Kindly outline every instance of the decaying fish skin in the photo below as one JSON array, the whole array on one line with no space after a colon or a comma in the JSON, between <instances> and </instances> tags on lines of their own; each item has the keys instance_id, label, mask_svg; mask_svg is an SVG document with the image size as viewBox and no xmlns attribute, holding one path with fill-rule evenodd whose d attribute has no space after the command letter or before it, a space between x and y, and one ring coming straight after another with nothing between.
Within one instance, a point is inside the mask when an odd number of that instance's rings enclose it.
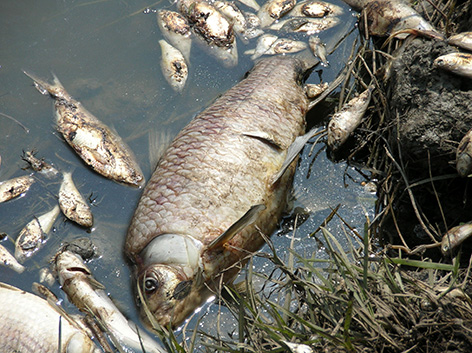
<instances>
[{"instance_id":1,"label":"decaying fish skin","mask_svg":"<svg viewBox=\"0 0 472 353\"><path fill-rule=\"evenodd\" d=\"M165 351L144 332L140 331L138 336L135 327L132 322L128 321L103 290L103 286L93 278L92 274L81 258L70 251L66 250L56 255L54 262L55 269L62 287L71 302L80 310L86 313L92 313L100 325L104 326L106 332L112 336L111 341L117 340L119 344L123 346L141 350L141 341L145 352L163 353Z\"/></svg>"},{"instance_id":2,"label":"decaying fish skin","mask_svg":"<svg viewBox=\"0 0 472 353\"><path fill-rule=\"evenodd\" d=\"M17 260L4 246L0 244L0 264L1 264L6 267L13 269L15 272L20 273L24 272L25 268L24 266L20 264Z\"/></svg>"},{"instance_id":3,"label":"decaying fish skin","mask_svg":"<svg viewBox=\"0 0 472 353\"><path fill-rule=\"evenodd\" d=\"M244 37L248 40L255 38L264 34L264 31L259 27L261 27L261 23L259 17L255 14L248 12L244 12L244 15L246 19L246 28L243 34Z\"/></svg>"},{"instance_id":4,"label":"decaying fish skin","mask_svg":"<svg viewBox=\"0 0 472 353\"><path fill-rule=\"evenodd\" d=\"M443 38L443 35L439 32L427 21L420 15L409 5L401 0L365 0L362 9L364 15L360 16L367 19L367 27L370 35L383 37L392 35L396 38L401 39L405 39L409 34L407 30L416 30L415 34L428 33L428 36L434 36L438 38ZM343 0L349 4L351 1Z\"/></svg>"},{"instance_id":5,"label":"decaying fish skin","mask_svg":"<svg viewBox=\"0 0 472 353\"><path fill-rule=\"evenodd\" d=\"M309 46L314 55L319 58L323 66L328 66L329 64L328 60L327 59L327 53L325 45L321 41L321 39L317 36L310 36L309 39Z\"/></svg>"},{"instance_id":6,"label":"decaying fish skin","mask_svg":"<svg viewBox=\"0 0 472 353\"><path fill-rule=\"evenodd\" d=\"M339 16L343 14L343 9L339 6L329 3L322 1L315 1L309 0L300 2L289 12L288 16L298 17L305 16L307 17L320 18L328 16Z\"/></svg>"},{"instance_id":7,"label":"decaying fish skin","mask_svg":"<svg viewBox=\"0 0 472 353\"><path fill-rule=\"evenodd\" d=\"M215 1L213 4L218 11L225 16L228 20L233 26L233 30L238 34L242 36L244 33L247 27L246 19L241 10L237 7L235 3L226 1Z\"/></svg>"},{"instance_id":8,"label":"decaying fish skin","mask_svg":"<svg viewBox=\"0 0 472 353\"><path fill-rule=\"evenodd\" d=\"M186 82L188 75L188 67L185 59L183 54L179 50L168 43L164 40L159 41L162 53L161 64L161 68L164 76L166 80L173 89L178 92L182 92Z\"/></svg>"},{"instance_id":9,"label":"decaying fish skin","mask_svg":"<svg viewBox=\"0 0 472 353\"><path fill-rule=\"evenodd\" d=\"M461 244L467 239L472 236L472 221L464 224L454 227L448 231L443 237L441 243L441 250L444 255L450 255L455 248Z\"/></svg>"},{"instance_id":10,"label":"decaying fish skin","mask_svg":"<svg viewBox=\"0 0 472 353\"><path fill-rule=\"evenodd\" d=\"M34 217L20 232L15 243L15 257L19 262L23 262L30 257L41 248L45 241L47 236L60 212L59 206L57 204L52 210L38 217Z\"/></svg>"},{"instance_id":11,"label":"decaying fish skin","mask_svg":"<svg viewBox=\"0 0 472 353\"><path fill-rule=\"evenodd\" d=\"M245 54L252 54L251 59L255 60L266 53L278 38L276 35L270 34L265 34L258 38L255 49L246 51Z\"/></svg>"},{"instance_id":12,"label":"decaying fish skin","mask_svg":"<svg viewBox=\"0 0 472 353\"><path fill-rule=\"evenodd\" d=\"M56 168L55 168L50 164L44 161L44 159L40 159L36 157L34 151L23 151L22 159L27 162L32 169L37 172L42 174L50 179L53 178L59 174Z\"/></svg>"},{"instance_id":13,"label":"decaying fish skin","mask_svg":"<svg viewBox=\"0 0 472 353\"><path fill-rule=\"evenodd\" d=\"M472 78L472 54L468 53L448 53L450 54L443 55L439 57L434 60L434 66L451 72L455 74L469 78Z\"/></svg>"},{"instance_id":14,"label":"decaying fish skin","mask_svg":"<svg viewBox=\"0 0 472 353\"><path fill-rule=\"evenodd\" d=\"M270 29L274 30L278 30L282 32L295 33L306 33L306 35L311 35L316 34L336 26L340 23L340 19L337 17L313 18L294 17L276 23L269 27Z\"/></svg>"},{"instance_id":15,"label":"decaying fish skin","mask_svg":"<svg viewBox=\"0 0 472 353\"><path fill-rule=\"evenodd\" d=\"M468 177L472 172L472 128L464 136L460 142L456 152L456 167L458 174L462 177Z\"/></svg>"},{"instance_id":16,"label":"decaying fish skin","mask_svg":"<svg viewBox=\"0 0 472 353\"><path fill-rule=\"evenodd\" d=\"M197 1L190 4L187 11L189 22L193 24L193 29L197 35L196 38L203 42L208 52L222 62L225 67L233 67L237 65L238 61L237 43L236 42L232 24L213 6L205 2Z\"/></svg>"},{"instance_id":17,"label":"decaying fish skin","mask_svg":"<svg viewBox=\"0 0 472 353\"><path fill-rule=\"evenodd\" d=\"M305 42L299 41L294 40L286 38L278 38L264 54L269 55L280 54L295 53L303 50L307 48L307 44Z\"/></svg>"},{"instance_id":18,"label":"decaying fish skin","mask_svg":"<svg viewBox=\"0 0 472 353\"><path fill-rule=\"evenodd\" d=\"M296 0L267 0L258 12L258 16L261 20L261 27L266 27L273 23L275 20L279 20L283 16L292 10L296 4Z\"/></svg>"},{"instance_id":19,"label":"decaying fish skin","mask_svg":"<svg viewBox=\"0 0 472 353\"><path fill-rule=\"evenodd\" d=\"M461 32L463 33L459 33L452 36L447 39L448 44L460 47L467 50L472 51L472 32Z\"/></svg>"},{"instance_id":20,"label":"decaying fish skin","mask_svg":"<svg viewBox=\"0 0 472 353\"><path fill-rule=\"evenodd\" d=\"M343 145L350 135L361 122L370 102L371 96L374 86L371 86L358 96L352 99L346 104L343 107L339 112L333 115L328 125L328 137L327 141L328 147L335 152L341 145Z\"/></svg>"},{"instance_id":21,"label":"decaying fish skin","mask_svg":"<svg viewBox=\"0 0 472 353\"><path fill-rule=\"evenodd\" d=\"M216 100L214 104L195 117L178 135L162 157L143 193L129 228L124 250L136 266L137 285L143 296L141 318L150 326L149 311L161 325L176 327L211 295L211 291L218 291L220 281L231 282L238 273L236 264L263 246L264 240L260 233L272 234L284 210L295 167L293 162L277 182L271 183L284 164L288 149L298 136L304 133L308 101L300 81L304 74L312 65L290 56L275 56L260 60L245 79Z\"/></svg>"},{"instance_id":22,"label":"decaying fish skin","mask_svg":"<svg viewBox=\"0 0 472 353\"><path fill-rule=\"evenodd\" d=\"M35 179L30 176L21 176L4 181L0 183L0 203L4 202L19 196L29 190L30 186L34 183Z\"/></svg>"},{"instance_id":23,"label":"decaying fish skin","mask_svg":"<svg viewBox=\"0 0 472 353\"><path fill-rule=\"evenodd\" d=\"M317 84L305 84L305 88L306 94L309 99L313 99L319 97L327 88L328 90L329 84L326 82L323 83Z\"/></svg>"},{"instance_id":24,"label":"decaying fish skin","mask_svg":"<svg viewBox=\"0 0 472 353\"><path fill-rule=\"evenodd\" d=\"M73 181L71 172L63 172L63 181L60 188L58 198L61 210L68 219L84 227L92 227L93 223L93 216L90 209L85 200L76 187Z\"/></svg>"},{"instance_id":25,"label":"decaying fish skin","mask_svg":"<svg viewBox=\"0 0 472 353\"><path fill-rule=\"evenodd\" d=\"M69 95L55 75L53 85L24 71L25 74L33 80L36 87L42 94L48 94L55 99L55 111L57 128L67 142L77 153L80 157L98 173L113 180L135 186L139 186L144 183L144 177L133 153L117 134L112 131Z\"/></svg>"},{"instance_id":26,"label":"decaying fish skin","mask_svg":"<svg viewBox=\"0 0 472 353\"><path fill-rule=\"evenodd\" d=\"M180 14L174 11L166 10L159 10L157 13L157 22L161 32L171 45L180 50L185 59L189 61L192 41L191 38L192 33L189 25L186 19Z\"/></svg>"},{"instance_id":27,"label":"decaying fish skin","mask_svg":"<svg viewBox=\"0 0 472 353\"><path fill-rule=\"evenodd\" d=\"M96 353L101 352L83 330L81 330L67 314L40 297L6 284L0 283L0 323L0 345L3 352L24 352L47 353L54 352L69 353L73 352L87 353L91 352ZM59 341L59 332L62 333Z\"/></svg>"}]
</instances>

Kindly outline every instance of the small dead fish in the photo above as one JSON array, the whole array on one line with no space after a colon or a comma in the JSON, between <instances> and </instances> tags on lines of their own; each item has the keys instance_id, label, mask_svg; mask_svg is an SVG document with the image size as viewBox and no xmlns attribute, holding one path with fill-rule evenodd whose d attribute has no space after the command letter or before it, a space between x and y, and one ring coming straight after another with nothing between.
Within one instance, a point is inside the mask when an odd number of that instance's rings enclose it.
<instances>
[{"instance_id":1,"label":"small dead fish","mask_svg":"<svg viewBox=\"0 0 472 353\"><path fill-rule=\"evenodd\" d=\"M336 26L340 23L340 19L336 17L315 18L299 17L295 17L276 23L270 27L270 29L290 33L305 33L308 35L316 34Z\"/></svg>"},{"instance_id":2,"label":"small dead fish","mask_svg":"<svg viewBox=\"0 0 472 353\"><path fill-rule=\"evenodd\" d=\"M371 86L358 96L352 99L346 104L343 107L339 112L333 115L328 125L328 139L327 141L328 147L334 151L338 149L347 140L349 136L360 124L370 102L371 97L371 93L375 87Z\"/></svg>"},{"instance_id":3,"label":"small dead fish","mask_svg":"<svg viewBox=\"0 0 472 353\"><path fill-rule=\"evenodd\" d=\"M258 38L255 49L246 51L244 53L249 55L252 54L251 59L254 60L260 57L265 54L278 38L277 36L270 34L265 34Z\"/></svg>"},{"instance_id":4,"label":"small dead fish","mask_svg":"<svg viewBox=\"0 0 472 353\"><path fill-rule=\"evenodd\" d=\"M294 40L286 38L278 38L265 53L267 55L294 53L301 51L307 48L307 44L305 42L299 41Z\"/></svg>"},{"instance_id":5,"label":"small dead fish","mask_svg":"<svg viewBox=\"0 0 472 353\"><path fill-rule=\"evenodd\" d=\"M298 17L305 16L307 17L320 18L328 16L339 16L343 13L343 9L339 6L322 1L304 1L299 3L290 11L289 16Z\"/></svg>"},{"instance_id":6,"label":"small dead fish","mask_svg":"<svg viewBox=\"0 0 472 353\"><path fill-rule=\"evenodd\" d=\"M46 241L46 237L53 225L60 211L59 206L56 205L52 210L38 217L34 217L20 232L15 243L15 256L19 262L23 262L39 250Z\"/></svg>"},{"instance_id":7,"label":"small dead fish","mask_svg":"<svg viewBox=\"0 0 472 353\"><path fill-rule=\"evenodd\" d=\"M448 231L443 237L441 243L441 250L444 255L448 255L458 246L471 236L472 236L472 221L464 224L454 227Z\"/></svg>"},{"instance_id":8,"label":"small dead fish","mask_svg":"<svg viewBox=\"0 0 472 353\"><path fill-rule=\"evenodd\" d=\"M33 80L36 88L43 94L50 94L55 100L55 111L57 128L67 142L87 164L100 174L116 181L136 186L140 186L144 182L144 178L132 152L117 134L113 132L105 125L89 112L77 101L70 96L55 75L53 85L24 71L25 74Z\"/></svg>"},{"instance_id":9,"label":"small dead fish","mask_svg":"<svg viewBox=\"0 0 472 353\"><path fill-rule=\"evenodd\" d=\"M71 317L58 307L36 295L24 291L4 283L0 283L0 329L2 333L0 337L0 345L2 352L69 353L73 352L82 353L96 353L101 352L89 337Z\"/></svg>"},{"instance_id":10,"label":"small dead fish","mask_svg":"<svg viewBox=\"0 0 472 353\"><path fill-rule=\"evenodd\" d=\"M118 344L140 350L143 348L147 352L161 353L165 352L162 347L143 331L137 333L134 324L126 319L103 290L103 286L93 278L92 274L79 256L69 251L64 251L56 256L54 264L61 286L71 302L80 310L86 313L92 313L95 318L101 326L105 328L105 331L111 335L111 340L114 342L118 341Z\"/></svg>"},{"instance_id":11,"label":"small dead fish","mask_svg":"<svg viewBox=\"0 0 472 353\"><path fill-rule=\"evenodd\" d=\"M185 85L188 75L188 67L185 59L183 54L179 50L168 43L164 40L159 41L162 53L161 64L161 68L164 76L166 80L173 89L178 92L182 91Z\"/></svg>"},{"instance_id":12,"label":"small dead fish","mask_svg":"<svg viewBox=\"0 0 472 353\"><path fill-rule=\"evenodd\" d=\"M159 10L157 13L157 22L161 32L170 44L179 50L186 59L189 60L192 41L191 38L192 33L189 25L185 17L175 11L165 10Z\"/></svg>"},{"instance_id":13,"label":"small dead fish","mask_svg":"<svg viewBox=\"0 0 472 353\"><path fill-rule=\"evenodd\" d=\"M469 78L472 78L472 54L468 53L448 53L450 54L443 55L434 60L434 66L451 72L455 74Z\"/></svg>"},{"instance_id":14,"label":"small dead fish","mask_svg":"<svg viewBox=\"0 0 472 353\"><path fill-rule=\"evenodd\" d=\"M324 92L329 86L330 85L326 82L318 84L305 84L305 88L306 94L309 99L313 99L316 98Z\"/></svg>"},{"instance_id":15,"label":"small dead fish","mask_svg":"<svg viewBox=\"0 0 472 353\"><path fill-rule=\"evenodd\" d=\"M4 266L12 269L18 273L22 273L25 269L26 268L17 261L17 260L4 246L0 244L0 263Z\"/></svg>"},{"instance_id":16,"label":"small dead fish","mask_svg":"<svg viewBox=\"0 0 472 353\"><path fill-rule=\"evenodd\" d=\"M22 194L29 190L30 186L36 181L30 176L21 176L4 181L0 183L0 203L4 202L21 195Z\"/></svg>"},{"instance_id":17,"label":"small dead fish","mask_svg":"<svg viewBox=\"0 0 472 353\"><path fill-rule=\"evenodd\" d=\"M443 35L437 31L434 27L413 9L412 7L401 0L366 0L362 7L365 15L360 18L367 18L367 27L370 35L377 36L392 36L399 39L404 39L410 34L407 30L415 30L414 34L420 34L425 33L429 37L443 38ZM348 4L351 2L345 0Z\"/></svg>"},{"instance_id":18,"label":"small dead fish","mask_svg":"<svg viewBox=\"0 0 472 353\"><path fill-rule=\"evenodd\" d=\"M85 200L76 187L73 181L71 172L65 172L63 175L63 181L60 188L58 198L60 207L64 215L70 220L84 227L91 227L93 224L93 216L90 209Z\"/></svg>"},{"instance_id":19,"label":"small dead fish","mask_svg":"<svg viewBox=\"0 0 472 353\"><path fill-rule=\"evenodd\" d=\"M45 283L49 286L52 286L55 282L55 278L51 271L47 268L41 268L39 271L39 282L41 283Z\"/></svg>"},{"instance_id":20,"label":"small dead fish","mask_svg":"<svg viewBox=\"0 0 472 353\"><path fill-rule=\"evenodd\" d=\"M469 176L472 172L472 128L465 135L460 142L456 152L456 168L458 173L461 177L465 177Z\"/></svg>"},{"instance_id":21,"label":"small dead fish","mask_svg":"<svg viewBox=\"0 0 472 353\"><path fill-rule=\"evenodd\" d=\"M246 18L238 7L233 2L221 1L215 1L213 4L218 11L225 16L228 20L233 26L233 30L238 34L244 38L244 33L247 27Z\"/></svg>"},{"instance_id":22,"label":"small dead fish","mask_svg":"<svg viewBox=\"0 0 472 353\"><path fill-rule=\"evenodd\" d=\"M268 0L260 9L257 14L261 21L261 27L266 27L273 23L274 21L279 19L293 9L296 4L296 0Z\"/></svg>"},{"instance_id":23,"label":"small dead fish","mask_svg":"<svg viewBox=\"0 0 472 353\"><path fill-rule=\"evenodd\" d=\"M329 63L327 59L327 53L325 45L321 41L321 39L317 36L310 36L309 39L308 43L311 50L315 57L319 58L323 66L328 67Z\"/></svg>"},{"instance_id":24,"label":"small dead fish","mask_svg":"<svg viewBox=\"0 0 472 353\"><path fill-rule=\"evenodd\" d=\"M246 19L246 28L243 34L243 37L248 40L255 38L265 33L264 32L260 27L261 27L261 23L259 18L256 14L248 12L244 12L244 15Z\"/></svg>"},{"instance_id":25,"label":"small dead fish","mask_svg":"<svg viewBox=\"0 0 472 353\"><path fill-rule=\"evenodd\" d=\"M36 172L43 174L45 176L50 179L54 177L59 173L56 168L55 168L50 164L44 161L44 159L40 159L36 157L34 152L32 151L23 151L22 159L28 163L31 169L32 169Z\"/></svg>"},{"instance_id":26,"label":"small dead fish","mask_svg":"<svg viewBox=\"0 0 472 353\"><path fill-rule=\"evenodd\" d=\"M472 32L461 32L463 33L459 33L452 36L447 39L448 44L460 47L467 50L472 51Z\"/></svg>"}]
</instances>

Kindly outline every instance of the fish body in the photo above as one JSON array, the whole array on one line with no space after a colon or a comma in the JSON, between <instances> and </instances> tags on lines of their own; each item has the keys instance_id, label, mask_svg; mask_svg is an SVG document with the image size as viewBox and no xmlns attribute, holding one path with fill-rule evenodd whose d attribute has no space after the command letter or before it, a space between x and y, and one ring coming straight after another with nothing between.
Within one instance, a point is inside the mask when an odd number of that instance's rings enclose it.
<instances>
[{"instance_id":1,"label":"fish body","mask_svg":"<svg viewBox=\"0 0 472 353\"><path fill-rule=\"evenodd\" d=\"M28 163L31 169L32 169L36 172L43 174L45 176L50 179L54 177L59 173L56 168L43 160L45 159L40 159L36 157L34 152L32 151L23 151L23 154L22 159Z\"/></svg>"},{"instance_id":2,"label":"fish body","mask_svg":"<svg viewBox=\"0 0 472 353\"><path fill-rule=\"evenodd\" d=\"M458 173L461 177L465 177L469 176L472 172L472 128L465 135L460 142L456 152L456 168Z\"/></svg>"},{"instance_id":3,"label":"fish body","mask_svg":"<svg viewBox=\"0 0 472 353\"><path fill-rule=\"evenodd\" d=\"M277 183L272 184L272 179L282 167L289 147L305 128L305 114L309 104L300 81L307 68L298 59L287 57L271 57L260 60L246 78L215 101L216 102L198 115L180 132L161 159L142 195L129 228L125 246L126 253L136 265L137 286L144 296L141 317L149 324L144 308L144 304L161 325L178 325L210 296L210 290L218 290L219 281L231 282L238 272L238 263L262 246L264 241L259 232L270 235L275 228L285 207L295 166L293 162ZM242 229L240 221L247 224ZM225 237L233 231L233 237Z\"/></svg>"},{"instance_id":4,"label":"fish body","mask_svg":"<svg viewBox=\"0 0 472 353\"><path fill-rule=\"evenodd\" d=\"M309 46L315 56L319 58L323 65L324 66L328 66L329 64L327 58L327 53L325 45L321 41L321 39L317 36L310 36L309 39Z\"/></svg>"},{"instance_id":5,"label":"fish body","mask_svg":"<svg viewBox=\"0 0 472 353\"><path fill-rule=\"evenodd\" d=\"M443 55L439 57L434 60L434 66L451 72L455 74L469 78L472 78L472 54L468 53L448 53L450 54Z\"/></svg>"},{"instance_id":6,"label":"fish body","mask_svg":"<svg viewBox=\"0 0 472 353\"><path fill-rule=\"evenodd\" d=\"M170 85L175 91L180 92L182 91L185 85L186 81L188 77L188 66L185 59L183 54L179 50L168 43L164 40L160 40L159 43L162 51L161 66L162 71L165 78Z\"/></svg>"},{"instance_id":7,"label":"fish body","mask_svg":"<svg viewBox=\"0 0 472 353\"><path fill-rule=\"evenodd\" d=\"M4 246L0 244L0 263L4 266L12 269L18 273L20 273L24 272L25 268L24 266L20 264L17 260Z\"/></svg>"},{"instance_id":8,"label":"fish body","mask_svg":"<svg viewBox=\"0 0 472 353\"><path fill-rule=\"evenodd\" d=\"M30 186L36 181L30 176L22 176L14 178L1 182L0 183L0 203L4 202L19 196L29 190Z\"/></svg>"},{"instance_id":9,"label":"fish body","mask_svg":"<svg viewBox=\"0 0 472 353\"><path fill-rule=\"evenodd\" d=\"M346 104L345 104L341 110L332 117L328 125L328 136L327 145L333 150L337 150L347 140L350 135L361 122L370 102L373 85L358 96L352 99Z\"/></svg>"},{"instance_id":10,"label":"fish body","mask_svg":"<svg viewBox=\"0 0 472 353\"><path fill-rule=\"evenodd\" d=\"M228 21L233 25L233 29L238 35L243 35L245 31L247 26L246 19L241 10L237 7L235 3L226 1L215 1L214 4L215 8L228 19Z\"/></svg>"},{"instance_id":11,"label":"fish body","mask_svg":"<svg viewBox=\"0 0 472 353\"><path fill-rule=\"evenodd\" d=\"M104 287L94 279L90 271L81 258L73 252L67 250L56 255L55 262L55 269L62 287L71 302L85 313L92 313L100 325L104 327L104 331L108 333L112 336L112 341L117 340L119 344L124 347L130 347L134 349L141 350L141 341L145 352L161 353L165 351L144 332L137 333L133 323L128 321L118 309L104 291Z\"/></svg>"},{"instance_id":12,"label":"fish body","mask_svg":"<svg viewBox=\"0 0 472 353\"><path fill-rule=\"evenodd\" d=\"M463 33L459 33L452 36L447 39L448 44L460 47L467 50L472 51L472 32L461 32Z\"/></svg>"},{"instance_id":13,"label":"fish body","mask_svg":"<svg viewBox=\"0 0 472 353\"><path fill-rule=\"evenodd\" d=\"M77 353L100 352L89 337L64 313L59 311L42 298L0 282L0 329L2 333L0 337L1 352L44 353L58 352L65 353ZM60 339L61 343L59 347L59 332L61 332Z\"/></svg>"},{"instance_id":14,"label":"fish body","mask_svg":"<svg viewBox=\"0 0 472 353\"><path fill-rule=\"evenodd\" d=\"M136 186L142 185L144 178L132 152L116 133L112 132L109 128L89 112L77 101L71 97L56 76L52 85L40 79L29 73L24 73L33 80L37 89L43 94L50 94L55 100L55 111L57 128L67 142L85 162L101 175L116 181Z\"/></svg>"},{"instance_id":15,"label":"fish body","mask_svg":"<svg viewBox=\"0 0 472 353\"><path fill-rule=\"evenodd\" d=\"M441 243L441 250L444 255L450 255L453 250L458 246L464 242L464 241L472 236L472 221L464 224L454 227L447 231L447 232L443 237Z\"/></svg>"},{"instance_id":16,"label":"fish body","mask_svg":"<svg viewBox=\"0 0 472 353\"><path fill-rule=\"evenodd\" d=\"M41 248L45 241L47 235L51 229L60 211L59 207L57 204L52 210L38 217L34 217L20 232L15 243L15 256L20 262L24 262L26 258L30 257Z\"/></svg>"},{"instance_id":17,"label":"fish body","mask_svg":"<svg viewBox=\"0 0 472 353\"><path fill-rule=\"evenodd\" d=\"M70 220L84 227L91 227L93 224L93 216L90 209L85 200L76 187L73 181L71 172L65 172L63 175L63 181L60 188L58 198L60 208L65 216Z\"/></svg>"},{"instance_id":18,"label":"fish body","mask_svg":"<svg viewBox=\"0 0 472 353\"><path fill-rule=\"evenodd\" d=\"M340 19L336 17L312 18L306 17L295 17L280 21L279 21L268 28L275 30L279 30L283 32L294 33L304 33L307 35L311 35L316 34L336 26L340 23Z\"/></svg>"},{"instance_id":19,"label":"fish body","mask_svg":"<svg viewBox=\"0 0 472 353\"><path fill-rule=\"evenodd\" d=\"M298 17L303 16L316 18L320 18L328 16L338 16L343 13L343 9L339 6L322 1L317 1L309 0L300 2L290 11L288 15L291 16Z\"/></svg>"},{"instance_id":20,"label":"fish body","mask_svg":"<svg viewBox=\"0 0 472 353\"><path fill-rule=\"evenodd\" d=\"M189 61L192 40L191 39L192 33L189 24L185 17L175 11L165 10L159 10L157 13L157 22L162 34L172 46L180 50L185 59Z\"/></svg>"},{"instance_id":21,"label":"fish body","mask_svg":"<svg viewBox=\"0 0 472 353\"><path fill-rule=\"evenodd\" d=\"M278 20L293 9L296 4L296 0L268 0L260 9L257 14L261 21L261 25L263 28L268 26L276 20Z\"/></svg>"},{"instance_id":22,"label":"fish body","mask_svg":"<svg viewBox=\"0 0 472 353\"><path fill-rule=\"evenodd\" d=\"M245 53L248 54L252 54L251 59L254 60L260 57L266 53L278 38L276 35L270 34L264 34L258 38L255 49L246 51Z\"/></svg>"}]
</instances>

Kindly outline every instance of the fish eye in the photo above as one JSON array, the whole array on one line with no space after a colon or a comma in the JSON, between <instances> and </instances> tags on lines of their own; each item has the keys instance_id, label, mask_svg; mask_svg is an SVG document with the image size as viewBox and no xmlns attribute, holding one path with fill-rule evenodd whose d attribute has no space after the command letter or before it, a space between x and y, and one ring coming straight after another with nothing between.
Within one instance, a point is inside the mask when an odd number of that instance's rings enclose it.
<instances>
[{"instance_id":1,"label":"fish eye","mask_svg":"<svg viewBox=\"0 0 472 353\"><path fill-rule=\"evenodd\" d=\"M159 287L159 283L158 280L152 277L146 277L144 280L144 288L146 292L153 292Z\"/></svg>"}]
</instances>

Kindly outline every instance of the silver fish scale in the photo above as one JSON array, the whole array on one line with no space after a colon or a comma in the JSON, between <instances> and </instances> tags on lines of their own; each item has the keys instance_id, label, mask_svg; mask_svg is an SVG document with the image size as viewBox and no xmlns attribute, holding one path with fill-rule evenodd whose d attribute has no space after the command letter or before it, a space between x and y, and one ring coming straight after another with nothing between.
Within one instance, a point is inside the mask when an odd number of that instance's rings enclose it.
<instances>
[{"instance_id":1,"label":"silver fish scale","mask_svg":"<svg viewBox=\"0 0 472 353\"><path fill-rule=\"evenodd\" d=\"M245 79L222 96L211 106L196 117L181 131L163 157L146 187L135 213L127 236L126 251L135 261L143 249L153 238L166 233L189 235L206 245L223 232L255 204L265 204L267 210L257 223L265 232L270 233L276 225L285 205L285 194L289 186L281 184L273 190L270 184L271 177L278 172L285 158L286 150L296 137L304 132L305 124L304 117L308 103L299 82L302 69L302 63L294 58L272 57L260 61ZM240 239L237 245L254 250L260 245L260 241L253 246L248 245L251 239ZM255 135L269 136L268 140L248 136ZM281 182L290 181L291 173L286 173L290 175Z\"/></svg>"}]
</instances>

